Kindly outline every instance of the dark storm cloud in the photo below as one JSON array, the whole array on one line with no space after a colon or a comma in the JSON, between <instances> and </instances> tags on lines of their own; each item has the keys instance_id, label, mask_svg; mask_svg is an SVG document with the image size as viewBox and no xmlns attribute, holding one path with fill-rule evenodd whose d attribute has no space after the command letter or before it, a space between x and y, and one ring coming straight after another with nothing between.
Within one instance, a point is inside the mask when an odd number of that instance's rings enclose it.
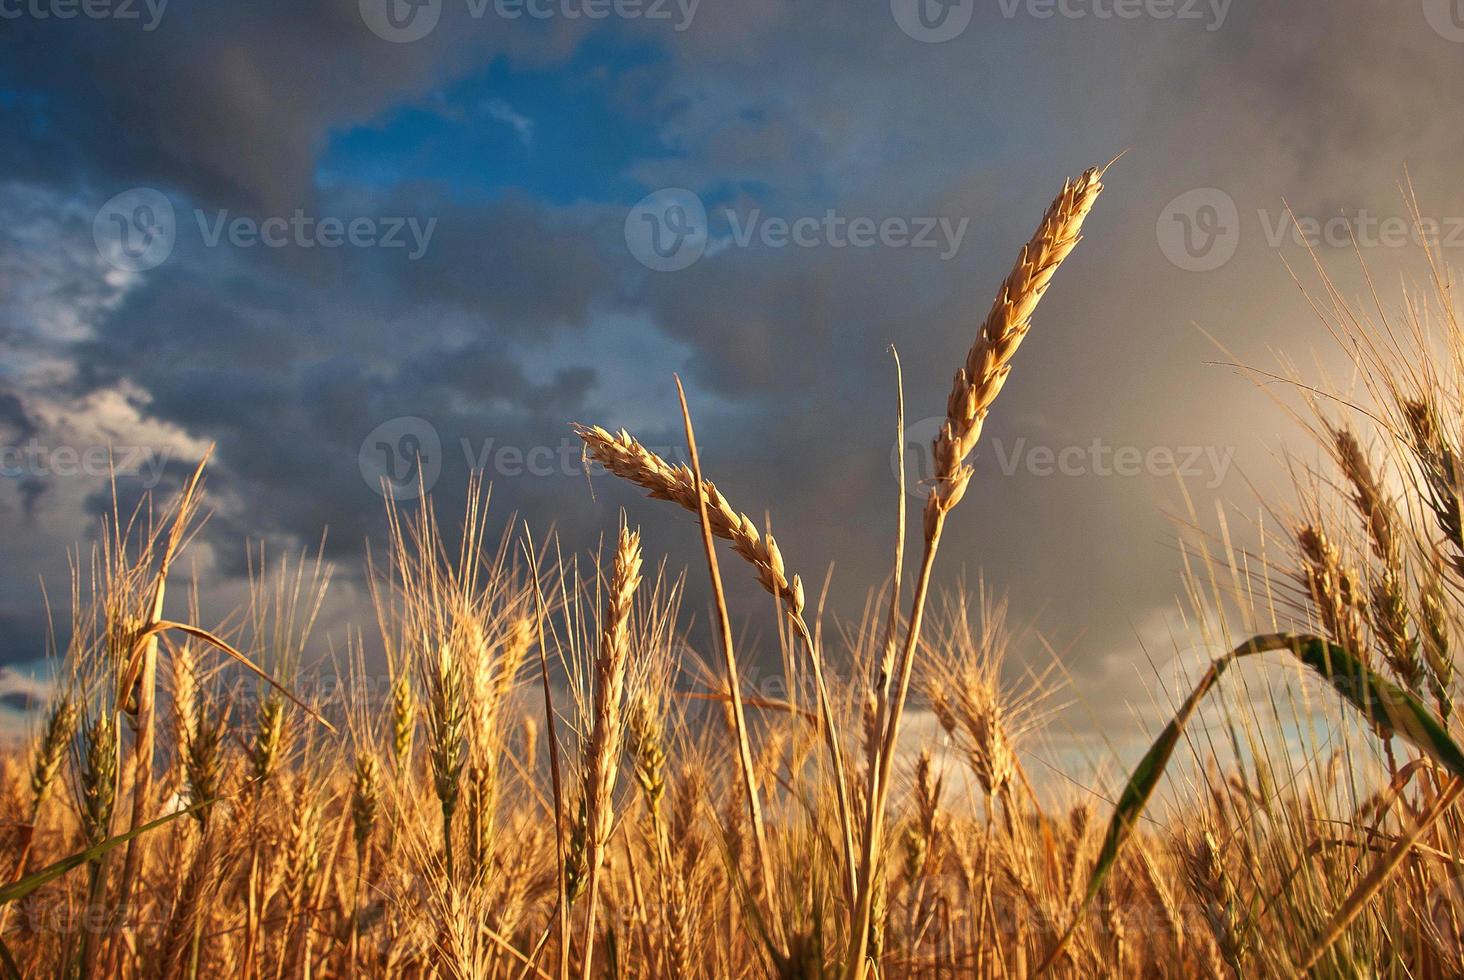
<instances>
[{"instance_id":1,"label":"dark storm cloud","mask_svg":"<svg viewBox=\"0 0 1464 980\"><path fill-rule=\"evenodd\" d=\"M22 692L7 692L0 695L0 708L15 711L24 711L33 706L33 695Z\"/></svg>"},{"instance_id":2,"label":"dark storm cloud","mask_svg":"<svg viewBox=\"0 0 1464 980\"><path fill-rule=\"evenodd\" d=\"M424 256L401 268L401 284L415 302L452 304L485 318L499 335L543 335L558 325L583 325L596 305L607 306L615 299L618 288L604 250L596 241L592 222L573 214L555 214L515 195L486 205L461 205L428 195L417 197L398 196L393 205L401 212L441 215Z\"/></svg>"},{"instance_id":3,"label":"dark storm cloud","mask_svg":"<svg viewBox=\"0 0 1464 980\"><path fill-rule=\"evenodd\" d=\"M8 18L0 35L0 77L22 97L0 102L0 125L8 134L27 133L27 139L5 139L0 155L15 175L42 180L79 170L126 184L152 182L173 186L210 201L279 212L311 202L314 167L332 129L364 122L390 107L423 95L435 82L487 59L509 42L504 33L476 23L454 32L451 18L430 37L413 44L389 44L366 29L357 0L267 0L244 4L220 0L169 3L154 30L115 20ZM520 33L511 43L521 56L532 59L556 50L578 25L562 21L541 32Z\"/></svg>"},{"instance_id":4,"label":"dark storm cloud","mask_svg":"<svg viewBox=\"0 0 1464 980\"><path fill-rule=\"evenodd\" d=\"M17 596L14 601L0 604L0 629L4 638L0 643L0 653L7 665L37 662L46 657L48 628L44 612L30 596Z\"/></svg>"},{"instance_id":5,"label":"dark storm cloud","mask_svg":"<svg viewBox=\"0 0 1464 980\"><path fill-rule=\"evenodd\" d=\"M217 445L213 491L238 502L229 527L214 526L215 535L242 529L311 539L330 525L332 555L356 557L367 529L380 519L381 502L359 472L358 455L364 437L376 425L397 416L420 416L433 422L456 462L465 459L461 441L477 442L490 432L521 446L544 443L582 403L596 376L589 365L565 365L544 378L530 377L486 322L449 313L404 315L392 301L386 308L358 300L349 284L301 289L271 263L254 268L249 288L234 288L241 275L226 262L218 279L207 252L199 265L189 263L133 292L90 341L75 347L78 395L124 382L146 392L145 414ZM450 497L467 475L465 462L449 470L442 492Z\"/></svg>"},{"instance_id":6,"label":"dark storm cloud","mask_svg":"<svg viewBox=\"0 0 1464 980\"><path fill-rule=\"evenodd\" d=\"M0 392L0 426L3 426L7 436L15 441L24 441L36 435L39 430L35 422L30 416L20 398L12 393Z\"/></svg>"},{"instance_id":7,"label":"dark storm cloud","mask_svg":"<svg viewBox=\"0 0 1464 980\"><path fill-rule=\"evenodd\" d=\"M450 393L486 410L518 409L535 413L564 415L579 410L587 393L596 381L594 369L581 366L560 369L542 383L531 380L520 365L504 356L502 345L484 340L475 340L458 347L432 350L415 359L392 379L393 386L403 386L407 392L422 392L438 386L445 396Z\"/></svg>"},{"instance_id":8,"label":"dark storm cloud","mask_svg":"<svg viewBox=\"0 0 1464 980\"><path fill-rule=\"evenodd\" d=\"M1464 47L1441 39L1415 10L1380 3L1235 5L1218 31L1181 23L1007 18L984 4L970 30L943 45L920 44L893 25L886 5L703 3L695 29L669 39L647 34L655 65L606 80L612 104L675 151L636 161L625 176L645 187L692 187L712 209L790 219L836 209L843 218L931 215L972 222L961 248L947 259L919 250L729 246L677 273L648 273L623 243L624 201L547 205L515 192L487 201L428 186L315 186L315 167L333 132L371 124L504 53L548 65L573 55L574 24L534 32L444 27L419 44L386 44L363 29L355 2L175 5L158 32L127 32L112 24L7 22L0 36L0 159L13 179L59 186L94 205L118 185L162 185L186 208L281 214L299 205L436 219L432 243L415 263L384 252L203 249L194 230L168 263L132 284L115 310L98 303L90 336L49 340L70 364L69 396L122 391L138 415L219 445L210 485L223 505L208 530L233 574L248 533L313 540L330 524L331 554L355 565L363 538L380 532L382 501L359 472L362 442L377 425L405 415L427 419L445 447L438 507L449 515L460 501L469 466L497 449L559 448L568 418L633 424L649 443L678 442L670 368L685 371L710 474L756 520L769 511L790 562L812 588L829 562L837 565L833 610L850 616L887 571L894 511L892 342L903 356L909 421L940 415L951 374L1014 256L1063 178L1126 148L1080 246L1055 283L986 432L972 489L948 530L940 584L980 571L1063 641L1084 638L1072 670L1095 692L1122 691L1138 624L1174 602L1178 565L1160 479L1058 479L1000 472L995 450L1022 438L1055 448L1075 444L1244 446L1252 473L1274 465L1259 443L1282 429L1268 400L1222 369L1198 322L1244 361L1270 365L1267 348L1320 340L1275 251L1259 242L1253 214L1287 201L1312 214L1389 199L1406 160L1434 210L1464 214L1451 169L1464 141L1455 121ZM540 528L556 520L571 549L591 544L622 507L675 562L697 559L690 518L625 487L558 471L538 478L490 471L500 515L517 507ZM1155 219L1174 194L1211 185L1232 194L1250 224L1241 252L1225 269L1200 275L1174 267L1155 245ZM661 359L587 345L608 315L643 320ZM750 621L767 609L748 577L727 575ZM9 606L21 647L38 638L29 602ZM84 294L89 278L56 262L57 297ZM33 413L12 393L0 416L25 425ZM68 523L52 530L57 551L77 535ZM85 213L70 231L86 250ZM1101 697L1110 721L1123 697Z\"/></svg>"}]
</instances>

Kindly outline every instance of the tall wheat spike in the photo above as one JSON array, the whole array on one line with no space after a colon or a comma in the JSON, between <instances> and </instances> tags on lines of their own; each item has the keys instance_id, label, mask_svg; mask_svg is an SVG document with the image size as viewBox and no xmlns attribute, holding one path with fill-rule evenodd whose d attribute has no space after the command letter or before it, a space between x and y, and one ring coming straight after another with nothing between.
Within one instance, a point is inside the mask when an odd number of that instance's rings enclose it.
<instances>
[{"instance_id":1,"label":"tall wheat spike","mask_svg":"<svg viewBox=\"0 0 1464 980\"><path fill-rule=\"evenodd\" d=\"M624 693L630 650L630 624L633 600L640 583L642 562L640 534L621 524L594 670L595 680L592 729L589 740L582 792L586 808L588 885L585 946L581 976L590 980L595 941L595 919L605 848L609 840L613 821L612 799L617 779L625 712Z\"/></svg>"},{"instance_id":2,"label":"tall wheat spike","mask_svg":"<svg viewBox=\"0 0 1464 980\"><path fill-rule=\"evenodd\" d=\"M911 606L905 642L894 671L898 683L893 692L880 683L876 730L882 740L880 753L870 769L866 790L869 803L858 867L858 899L851 921L851 948L847 969L853 980L862 980L868 968L866 956L875 891L876 860L881 848L891 772L903 709L907 698L930 577L945 517L964 495L974 470L965 461L979 438L992 403L1005 385L1013 356L1030 329L1032 316L1055 272L1079 242L1081 228L1103 188L1101 178L1106 168L1095 168L1064 184L1002 285L960 369L956 372L947 404L947 417L933 444L934 480L925 508L923 527L924 549Z\"/></svg>"}]
</instances>

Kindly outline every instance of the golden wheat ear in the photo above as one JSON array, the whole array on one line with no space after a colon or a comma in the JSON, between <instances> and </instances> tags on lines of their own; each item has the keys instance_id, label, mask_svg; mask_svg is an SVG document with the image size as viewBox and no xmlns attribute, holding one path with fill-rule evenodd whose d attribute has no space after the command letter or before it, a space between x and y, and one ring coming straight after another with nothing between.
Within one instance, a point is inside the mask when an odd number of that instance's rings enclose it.
<instances>
[{"instance_id":1,"label":"golden wheat ear","mask_svg":"<svg viewBox=\"0 0 1464 980\"><path fill-rule=\"evenodd\" d=\"M866 787L869 805L857 876L858 902L850 922L851 947L846 974L854 980L863 980L868 968L866 954L878 881L876 860L883 847L885 808L891 783L892 767L934 562L947 513L962 499L974 471L965 461L979 439L988 411L1008 378L1012 359L1030 329L1032 316L1057 269L1079 242L1081 227L1102 190L1105 167L1090 169L1075 180L1066 181L1001 285L963 364L955 374L947 405L947 418L933 444L933 486L926 502L923 525L924 548L911 605L905 641L891 674L898 679L893 692L881 677L874 726L878 751L870 767Z\"/></svg>"},{"instance_id":2,"label":"golden wheat ear","mask_svg":"<svg viewBox=\"0 0 1464 980\"><path fill-rule=\"evenodd\" d=\"M972 471L964 462L979 440L989 410L1008 378L1011 361L1030 329L1032 317L1055 272L1081 239L1081 228L1103 188L1101 178L1105 168L1092 168L1075 180L1067 182L1050 207L1001 286L962 367L956 372L947 404L947 421L934 441L934 484L928 509L944 513L954 507L964 493Z\"/></svg>"}]
</instances>

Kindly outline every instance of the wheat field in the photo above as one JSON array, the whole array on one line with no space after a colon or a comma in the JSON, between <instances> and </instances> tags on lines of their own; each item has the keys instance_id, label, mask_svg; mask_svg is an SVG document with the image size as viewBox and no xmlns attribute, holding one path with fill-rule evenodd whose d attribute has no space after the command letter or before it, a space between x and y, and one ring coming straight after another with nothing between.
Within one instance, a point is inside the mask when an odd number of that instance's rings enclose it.
<instances>
[{"instance_id":1,"label":"wheat field","mask_svg":"<svg viewBox=\"0 0 1464 980\"><path fill-rule=\"evenodd\" d=\"M933 577L945 522L959 519L984 421L1014 368L1043 296L1101 197L1102 167L1067 182L1018 256L955 373L918 522L919 558L897 546L858 623L829 623L770 532L716 489L713 459L703 468L685 392L680 407L691 462L672 465L627 432L574 423L588 459L649 492L645 508L682 507L701 532L706 567L676 571L643 549L633 512L606 529L599 553L568 557L542 531L498 519L480 483L441 520L434 501L388 505L389 545L367 568L376 620L332 641L329 663L305 662L331 572L317 554L250 556L251 600L225 623L203 624L181 562L206 512L205 461L176 498L109 515L61 604L54 701L38 711L28 744L3 758L4 887L0 889L0 973L23 977L220 977L683 978L1464 976L1464 823L1454 803L1464 785L1453 656L1464 621L1464 523L1460 506L1464 344L1446 273L1430 252L1431 299L1364 316L1322 278L1311 304L1361 379L1344 393L1288 369L1288 411L1315 437L1314 453L1289 460L1295 494L1262 502L1241 546L1226 529L1185 538L1189 622L1215 653L1174 690L1149 752L1092 786L1029 772L1063 678L1009 661L1016 632L998 591L937 589ZM776 650L745 649L723 599L723 580L751 574L770 595ZM709 574L714 614L705 650L689 642L682 583ZM746 681L756 656L779 663L777 694Z\"/></svg>"}]
</instances>

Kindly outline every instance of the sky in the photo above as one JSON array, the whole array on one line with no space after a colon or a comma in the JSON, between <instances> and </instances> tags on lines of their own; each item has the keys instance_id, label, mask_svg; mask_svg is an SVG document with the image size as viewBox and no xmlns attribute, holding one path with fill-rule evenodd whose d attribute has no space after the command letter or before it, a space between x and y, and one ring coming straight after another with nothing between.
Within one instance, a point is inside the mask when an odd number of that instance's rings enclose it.
<instances>
[{"instance_id":1,"label":"sky","mask_svg":"<svg viewBox=\"0 0 1464 980\"><path fill-rule=\"evenodd\" d=\"M365 544L385 538L382 483L408 499L420 473L444 515L460 508L470 471L484 469L498 528L515 515L571 552L590 550L624 512L643 529L649 555L690 570L688 609L706 620L697 533L690 517L581 467L570 421L625 427L675 458L683 452L673 373L685 379L706 471L739 509L771 524L789 564L814 591L832 567L828 618L852 624L889 569L897 501L894 344L902 365L913 494L951 380L999 283L1064 179L1117 157L1079 247L1057 275L985 430L970 491L947 525L936 581L943 590L979 580L1008 596L1030 660L1061 656L1075 733L1119 742L1142 734L1153 663L1184 649L1179 514L1213 527L1220 503L1243 534L1261 499L1288 485L1278 454L1305 447L1272 390L1230 363L1274 369L1278 352L1346 377L1294 277L1310 276L1308 244L1346 291L1364 288L1350 241L1395 298L1420 277L1420 251L1400 227L1405 176L1449 249L1464 244L1464 188L1456 178L1464 132L1464 11L1456 0L1346 0L1292 5L1239 0L256 0L0 0L0 604L0 698L23 704L45 651L46 605L66 598L69 550L88 547L109 504L108 449L124 500L173 490L209 445L209 523L188 554L207 614L221 616L243 599L248 541L295 549L325 539L337 574L320 641L372 624L360 584ZM723 564L740 633L754 649L771 636L767 601L730 558Z\"/></svg>"}]
</instances>

